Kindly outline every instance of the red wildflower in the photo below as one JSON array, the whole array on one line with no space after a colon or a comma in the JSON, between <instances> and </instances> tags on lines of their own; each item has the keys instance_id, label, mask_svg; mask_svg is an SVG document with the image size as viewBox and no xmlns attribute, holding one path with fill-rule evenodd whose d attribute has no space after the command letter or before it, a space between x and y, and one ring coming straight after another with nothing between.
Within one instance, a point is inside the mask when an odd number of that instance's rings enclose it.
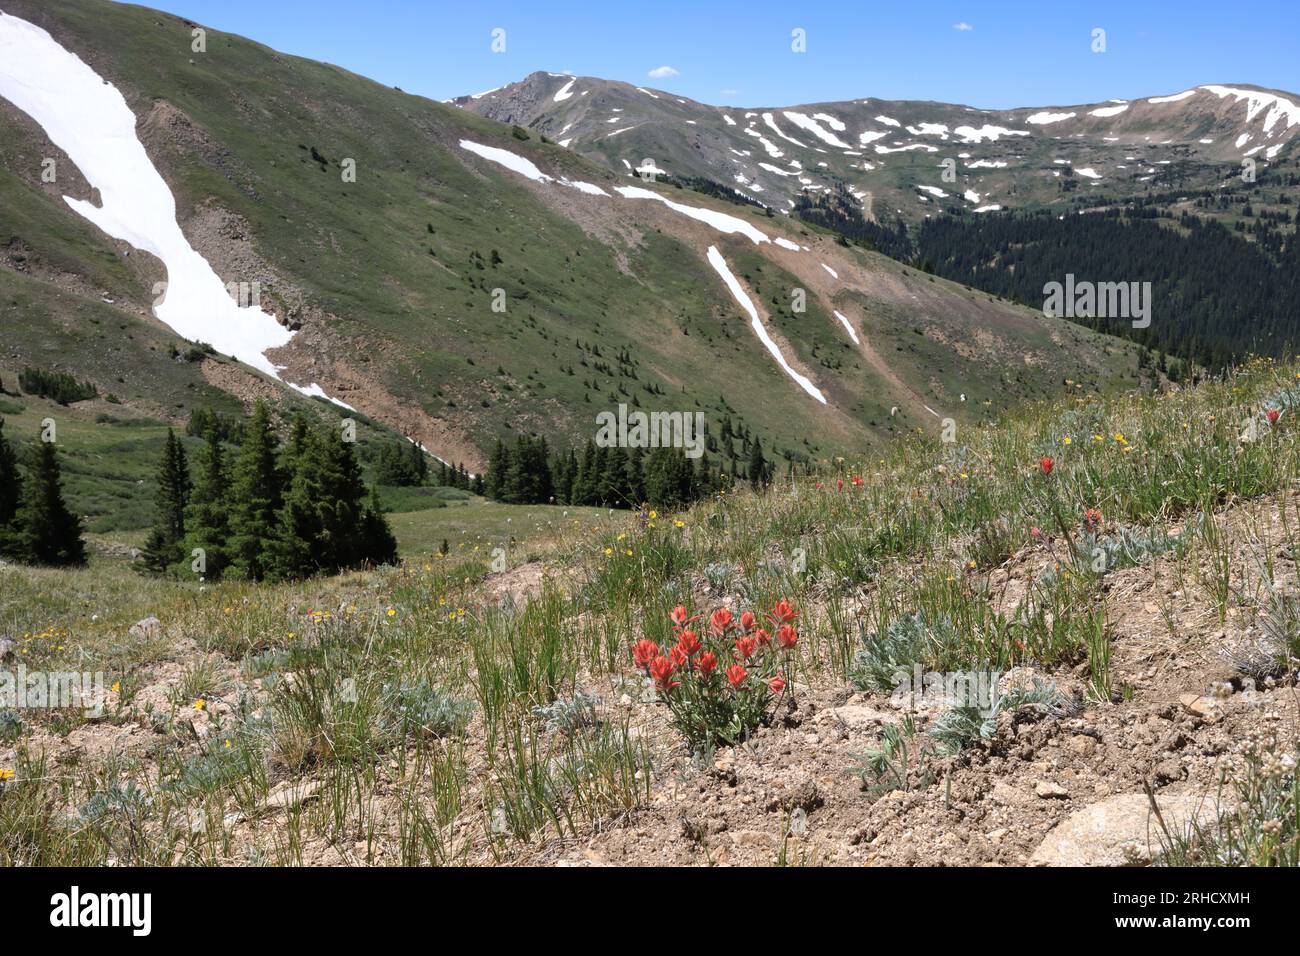
<instances>
[{"instance_id":1,"label":"red wildflower","mask_svg":"<svg viewBox=\"0 0 1300 956\"><path fill-rule=\"evenodd\" d=\"M667 657L659 656L650 665L650 674L661 689L669 690L677 686L679 682L669 680L676 668L672 660Z\"/></svg>"},{"instance_id":2,"label":"red wildflower","mask_svg":"<svg viewBox=\"0 0 1300 956\"><path fill-rule=\"evenodd\" d=\"M738 689L745 680L747 676L747 671L741 664L737 663L728 667L726 674L731 686Z\"/></svg>"},{"instance_id":3,"label":"red wildflower","mask_svg":"<svg viewBox=\"0 0 1300 956\"><path fill-rule=\"evenodd\" d=\"M705 651L696 662L696 667L698 671L706 677L714 671L718 663L716 656L712 651Z\"/></svg>"},{"instance_id":4,"label":"red wildflower","mask_svg":"<svg viewBox=\"0 0 1300 956\"><path fill-rule=\"evenodd\" d=\"M860 487L864 485L864 479L859 476L853 476L852 481L853 485Z\"/></svg>"},{"instance_id":5,"label":"red wildflower","mask_svg":"<svg viewBox=\"0 0 1300 956\"><path fill-rule=\"evenodd\" d=\"M764 629L755 629L753 635L761 646L770 643L771 639L771 634Z\"/></svg>"},{"instance_id":6,"label":"red wildflower","mask_svg":"<svg viewBox=\"0 0 1300 956\"><path fill-rule=\"evenodd\" d=\"M1281 414L1279 410L1274 408L1271 408L1266 411L1266 416L1270 424L1276 424L1279 419Z\"/></svg>"},{"instance_id":7,"label":"red wildflower","mask_svg":"<svg viewBox=\"0 0 1300 956\"><path fill-rule=\"evenodd\" d=\"M1083 524L1086 530L1091 531L1096 531L1100 526L1102 522L1102 514L1097 508L1088 508L1085 512L1083 520Z\"/></svg>"},{"instance_id":8,"label":"red wildflower","mask_svg":"<svg viewBox=\"0 0 1300 956\"><path fill-rule=\"evenodd\" d=\"M767 617L775 623L782 624L787 624L798 618L799 614L795 611L794 607L788 600L782 599L777 602L772 611L767 614Z\"/></svg>"},{"instance_id":9,"label":"red wildflower","mask_svg":"<svg viewBox=\"0 0 1300 956\"><path fill-rule=\"evenodd\" d=\"M772 692L779 695L785 687L785 681L779 674L769 680L769 686Z\"/></svg>"},{"instance_id":10,"label":"red wildflower","mask_svg":"<svg viewBox=\"0 0 1300 956\"><path fill-rule=\"evenodd\" d=\"M781 647L787 650L792 649L797 644L798 636L796 629L792 626L788 624L784 624L777 630L777 640Z\"/></svg>"},{"instance_id":11,"label":"red wildflower","mask_svg":"<svg viewBox=\"0 0 1300 956\"><path fill-rule=\"evenodd\" d=\"M843 479L837 479L836 484L837 490L843 490L844 484Z\"/></svg>"},{"instance_id":12,"label":"red wildflower","mask_svg":"<svg viewBox=\"0 0 1300 956\"><path fill-rule=\"evenodd\" d=\"M670 618L675 628L679 630L699 617L688 617L686 607L678 605L670 613Z\"/></svg>"},{"instance_id":13,"label":"red wildflower","mask_svg":"<svg viewBox=\"0 0 1300 956\"><path fill-rule=\"evenodd\" d=\"M669 655L675 667L681 667L685 666L689 659L688 655L679 644L670 649Z\"/></svg>"},{"instance_id":14,"label":"red wildflower","mask_svg":"<svg viewBox=\"0 0 1300 956\"><path fill-rule=\"evenodd\" d=\"M1042 474L1046 475L1050 475L1054 466L1054 460L1049 456L1044 456L1039 463Z\"/></svg>"},{"instance_id":15,"label":"red wildflower","mask_svg":"<svg viewBox=\"0 0 1300 956\"><path fill-rule=\"evenodd\" d=\"M651 663L659 654L659 648L656 643L647 639L643 639L634 644L632 650L635 661L638 667L644 668L648 667Z\"/></svg>"},{"instance_id":16,"label":"red wildflower","mask_svg":"<svg viewBox=\"0 0 1300 956\"><path fill-rule=\"evenodd\" d=\"M695 632L690 630L685 630L680 635L677 646L682 650L685 655L689 657L694 655L702 649L702 644Z\"/></svg>"},{"instance_id":17,"label":"red wildflower","mask_svg":"<svg viewBox=\"0 0 1300 956\"><path fill-rule=\"evenodd\" d=\"M727 608L720 608L713 613L711 620L711 628L714 634L721 636L728 630L732 623L732 614Z\"/></svg>"},{"instance_id":18,"label":"red wildflower","mask_svg":"<svg viewBox=\"0 0 1300 956\"><path fill-rule=\"evenodd\" d=\"M1036 526L1032 526L1030 529L1030 536L1036 539L1041 538L1043 534L1040 528Z\"/></svg>"},{"instance_id":19,"label":"red wildflower","mask_svg":"<svg viewBox=\"0 0 1300 956\"><path fill-rule=\"evenodd\" d=\"M751 634L737 639L735 644L737 659L747 659L752 656L757 648L757 638Z\"/></svg>"},{"instance_id":20,"label":"red wildflower","mask_svg":"<svg viewBox=\"0 0 1300 956\"><path fill-rule=\"evenodd\" d=\"M755 616L751 611L746 611L741 614L740 621L742 630L747 633L752 630L755 622Z\"/></svg>"}]
</instances>

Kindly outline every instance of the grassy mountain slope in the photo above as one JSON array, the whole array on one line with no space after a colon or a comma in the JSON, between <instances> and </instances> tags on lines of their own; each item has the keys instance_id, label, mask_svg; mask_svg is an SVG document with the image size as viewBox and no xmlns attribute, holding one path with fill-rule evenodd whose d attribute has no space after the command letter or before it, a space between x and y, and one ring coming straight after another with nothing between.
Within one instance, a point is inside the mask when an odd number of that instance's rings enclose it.
<instances>
[{"instance_id":1,"label":"grassy mountain slope","mask_svg":"<svg viewBox=\"0 0 1300 956\"><path fill-rule=\"evenodd\" d=\"M522 140L498 123L375 84L332 66L285 56L248 40L208 31L206 53L191 51L191 24L156 11L89 0L6 0L2 9L44 27L122 91L137 117L140 138L175 194L185 234L225 281L260 282L263 303L299 333L273 356L291 381L311 381L446 458L478 468L495 438L537 431L559 440L586 440L597 412L621 403L705 413L713 430L724 414L743 421L772 447L815 458L878 443L892 431L937 424L934 412L968 422L1020 399L1054 394L1066 379L1100 389L1132 383L1135 361L1126 347L831 242L829 236L688 193L673 198L747 219L757 228L808 247L798 253L720 233L654 202L614 195L619 178L534 134ZM5 123L1 229L46 298L14 312L10 367L30 361L46 315L65 312L53 289L85 299L107 298L145 323L158 265L93 231L64 206L62 194L85 196L73 174L53 186L39 183L39 157L55 153L31 120L0 102L0 121ZM787 355L831 396L827 408L807 400L764 350L704 255L712 244L759 289L762 318L779 329ZM462 139L508 150L555 178L595 184L608 195L590 195L554 182L535 182L461 148ZM203 362L202 375L243 398L262 385L254 374ZM856 349L830 312L837 307L868 334ZM86 375L102 373L74 348L61 363ZM809 312L797 316L788 309L794 287L809 289ZM21 286L12 269L0 269L1 292ZM495 289L505 290L506 312L492 311ZM356 182L343 181L346 159L356 160ZM842 278L831 286L823 262Z\"/></svg>"},{"instance_id":2,"label":"grassy mountain slope","mask_svg":"<svg viewBox=\"0 0 1300 956\"><path fill-rule=\"evenodd\" d=\"M109 690L103 715L32 710L0 719L0 862L28 865L740 864L1121 865L1139 858L1202 865L1297 865L1297 590L1300 367L1257 362L1223 381L1158 395L1042 403L983 427L960 429L953 445L918 436L872 458L755 494L741 490L650 521L526 508L453 543L448 556L415 552L403 567L275 586L143 579L105 555L84 571L0 568L0 622L28 670L103 669ZM782 597L795 602L799 640L782 660L787 688L746 744L695 755L667 720L666 697L630 660L633 641L671 642L670 608L768 611ZM990 720L944 702L893 694L894 672L995 671L1006 705ZM152 613L161 627L129 638L127 627ZM500 547L508 568L489 569Z\"/></svg>"}]
</instances>

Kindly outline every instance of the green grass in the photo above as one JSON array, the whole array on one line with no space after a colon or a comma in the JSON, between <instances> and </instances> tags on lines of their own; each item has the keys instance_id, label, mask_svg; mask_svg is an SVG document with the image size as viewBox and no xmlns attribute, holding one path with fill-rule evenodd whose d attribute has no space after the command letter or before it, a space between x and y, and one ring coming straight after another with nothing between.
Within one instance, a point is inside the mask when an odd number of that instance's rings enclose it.
<instances>
[{"instance_id":1,"label":"green grass","mask_svg":"<svg viewBox=\"0 0 1300 956\"><path fill-rule=\"evenodd\" d=\"M743 490L641 523L624 512L471 503L393 515L408 560L403 566L269 587L228 581L207 588L138 576L121 561L96 555L87 571L0 568L0 627L17 637L23 662L46 670L93 665L122 687L103 721L144 726L158 738L147 754L83 764L52 785L31 736L97 728L79 715L39 715L5 727L17 746L14 778L0 785L0 859L7 863L311 863L311 847L346 840L358 863L517 860L552 840L592 834L645 802L659 773L651 742L631 731L621 710L593 704L572 725L554 720L580 698L643 694L627 655L632 641L669 639L668 610L678 603L707 608L706 581L760 611L782 596L799 606L801 637L785 673L801 683L844 688L853 678L877 693L894 665L949 671L1029 665L1047 678L1057 671L1086 674L1091 707L1114 707L1106 575L1161 560L1207 598L1243 613L1279 616L1256 600L1249 554L1231 546L1222 506L1279 495L1300 477L1300 430L1288 414L1244 444L1236 440L1244 417L1300 401L1300 367L1258 362L1227 380L1165 395L1041 405L966 432L956 448L917 435L877 460L844 464L845 487L828 473L758 494ZM1249 812L1168 851L1173 862L1282 862L1293 858L1294 770L1276 744L1244 764ZM994 732L978 713L954 712L937 724L937 739L897 733L862 758L866 800L886 788L925 788L935 781L931 759L940 742L951 750ZM1046 559L1019 606L1001 606L989 584L990 562L1006 551ZM235 836L230 815L255 815L274 786L317 785L313 799ZM502 547L507 569L539 559L546 571L529 595L504 602L491 567L493 547ZM145 692L183 637L192 641L163 697ZM165 634L148 641L126 637L129 625L149 613L164 621ZM1265 551L1300 549L1300 524L1286 508L1286 530ZM187 726L200 704L210 716L210 741L200 744ZM1101 527L1091 538L1083 520L1087 508L1101 509ZM1143 528L1182 524L1177 543ZM1276 673L1293 629L1281 622ZM1107 559L1099 568L1087 563L1088 541ZM64 828L51 806L86 823ZM1050 451L1057 465L1044 476L1037 460ZM999 545L980 531L995 523ZM433 554L445 536L450 555Z\"/></svg>"}]
</instances>

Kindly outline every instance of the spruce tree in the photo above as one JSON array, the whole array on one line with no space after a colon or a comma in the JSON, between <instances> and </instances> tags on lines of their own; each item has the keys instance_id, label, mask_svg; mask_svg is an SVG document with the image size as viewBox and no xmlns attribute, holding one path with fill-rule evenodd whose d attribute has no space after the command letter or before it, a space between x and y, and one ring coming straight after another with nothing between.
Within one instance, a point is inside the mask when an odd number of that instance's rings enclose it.
<instances>
[{"instance_id":1,"label":"spruce tree","mask_svg":"<svg viewBox=\"0 0 1300 956\"><path fill-rule=\"evenodd\" d=\"M229 535L229 507L226 471L219 430L213 423L207 431L197 479L194 484L186 512L186 536L183 547L182 563L186 562L197 548L204 552L204 577L209 580L218 580L229 562L227 547Z\"/></svg>"},{"instance_id":2,"label":"spruce tree","mask_svg":"<svg viewBox=\"0 0 1300 956\"><path fill-rule=\"evenodd\" d=\"M396 539L383 513L377 491L372 486L369 499L362 516L361 536L363 547L362 559L371 564L396 564L398 559L398 549Z\"/></svg>"},{"instance_id":3,"label":"spruce tree","mask_svg":"<svg viewBox=\"0 0 1300 956\"><path fill-rule=\"evenodd\" d=\"M157 471L156 511L155 519L143 550L143 565L153 573L161 573L182 560L185 531L185 511L191 488L191 484L186 457L182 444L170 427Z\"/></svg>"},{"instance_id":4,"label":"spruce tree","mask_svg":"<svg viewBox=\"0 0 1300 956\"><path fill-rule=\"evenodd\" d=\"M21 495L22 480L18 470L17 457L13 447L4 436L3 429L4 421L0 417L0 556L18 556L19 545L16 522Z\"/></svg>"},{"instance_id":5,"label":"spruce tree","mask_svg":"<svg viewBox=\"0 0 1300 956\"><path fill-rule=\"evenodd\" d=\"M271 424L269 408L259 399L245 431L244 440L231 472L230 541L230 570L243 578L256 581L262 580L268 572L270 559L269 549L277 536L277 513L282 499L282 478L276 462L277 443Z\"/></svg>"},{"instance_id":6,"label":"spruce tree","mask_svg":"<svg viewBox=\"0 0 1300 956\"><path fill-rule=\"evenodd\" d=\"M30 563L57 566L85 565L86 556L79 519L70 513L63 499L59 464L54 443L42 441L36 446L27 478L24 483L18 513L19 557Z\"/></svg>"}]
</instances>

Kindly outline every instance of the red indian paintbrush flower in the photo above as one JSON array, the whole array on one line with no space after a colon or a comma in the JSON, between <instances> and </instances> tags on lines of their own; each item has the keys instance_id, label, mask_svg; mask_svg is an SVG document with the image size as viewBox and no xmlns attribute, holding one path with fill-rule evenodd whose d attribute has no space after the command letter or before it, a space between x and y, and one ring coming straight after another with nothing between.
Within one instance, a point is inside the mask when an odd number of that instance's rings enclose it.
<instances>
[{"instance_id":1,"label":"red indian paintbrush flower","mask_svg":"<svg viewBox=\"0 0 1300 956\"><path fill-rule=\"evenodd\" d=\"M643 668L649 667L651 663L659 654L659 648L656 643L647 639L643 639L635 643L632 649L634 660L638 667Z\"/></svg>"},{"instance_id":2,"label":"red indian paintbrush flower","mask_svg":"<svg viewBox=\"0 0 1300 956\"><path fill-rule=\"evenodd\" d=\"M864 479L859 476L853 476L852 482L855 487L860 487L864 485Z\"/></svg>"},{"instance_id":3,"label":"red indian paintbrush flower","mask_svg":"<svg viewBox=\"0 0 1300 956\"><path fill-rule=\"evenodd\" d=\"M752 630L755 622L755 617L753 613L749 611L745 611L741 614L740 621L742 630L747 633Z\"/></svg>"},{"instance_id":4,"label":"red indian paintbrush flower","mask_svg":"<svg viewBox=\"0 0 1300 956\"><path fill-rule=\"evenodd\" d=\"M786 685L784 680L779 674L769 680L769 686L772 692L779 695Z\"/></svg>"},{"instance_id":5,"label":"red indian paintbrush flower","mask_svg":"<svg viewBox=\"0 0 1300 956\"><path fill-rule=\"evenodd\" d=\"M745 667L738 663L728 667L726 673L728 680L733 688L739 688L746 678L747 674Z\"/></svg>"},{"instance_id":6,"label":"red indian paintbrush flower","mask_svg":"<svg viewBox=\"0 0 1300 956\"><path fill-rule=\"evenodd\" d=\"M717 666L718 662L716 655L710 651L705 651L696 662L696 667L698 671L706 677L712 673Z\"/></svg>"},{"instance_id":7,"label":"red indian paintbrush flower","mask_svg":"<svg viewBox=\"0 0 1300 956\"><path fill-rule=\"evenodd\" d=\"M765 629L760 628L753 631L753 636L758 642L760 646L766 646L771 640L771 634Z\"/></svg>"},{"instance_id":8,"label":"red indian paintbrush flower","mask_svg":"<svg viewBox=\"0 0 1300 956\"><path fill-rule=\"evenodd\" d=\"M1279 419L1281 414L1279 410L1274 408L1267 409L1266 415L1267 419L1271 425L1276 424Z\"/></svg>"},{"instance_id":9,"label":"red indian paintbrush flower","mask_svg":"<svg viewBox=\"0 0 1300 956\"><path fill-rule=\"evenodd\" d=\"M732 614L727 608L720 608L713 613L710 624L713 633L720 636L726 633L732 622Z\"/></svg>"},{"instance_id":10,"label":"red indian paintbrush flower","mask_svg":"<svg viewBox=\"0 0 1300 956\"><path fill-rule=\"evenodd\" d=\"M836 484L837 490L843 491L844 483L842 479L837 479Z\"/></svg>"},{"instance_id":11,"label":"red indian paintbrush flower","mask_svg":"<svg viewBox=\"0 0 1300 956\"><path fill-rule=\"evenodd\" d=\"M751 658L757 648L757 639L752 635L747 635L739 638L735 641L736 655L738 660Z\"/></svg>"},{"instance_id":12,"label":"red indian paintbrush flower","mask_svg":"<svg viewBox=\"0 0 1300 956\"><path fill-rule=\"evenodd\" d=\"M678 605L670 613L670 620L676 629L681 629L699 617L688 617L686 607Z\"/></svg>"},{"instance_id":13,"label":"red indian paintbrush flower","mask_svg":"<svg viewBox=\"0 0 1300 956\"><path fill-rule=\"evenodd\" d=\"M687 654L679 644L670 649L668 655L672 661L675 667L681 667L685 666L689 659Z\"/></svg>"},{"instance_id":14,"label":"red indian paintbrush flower","mask_svg":"<svg viewBox=\"0 0 1300 956\"><path fill-rule=\"evenodd\" d=\"M782 624L789 623L798 618L798 614L795 610L793 605L787 599L782 599L777 602L772 611L767 614L767 617L775 623Z\"/></svg>"},{"instance_id":15,"label":"red indian paintbrush flower","mask_svg":"<svg viewBox=\"0 0 1300 956\"><path fill-rule=\"evenodd\" d=\"M1091 531L1095 531L1099 529L1102 522L1102 514L1097 508L1088 508L1085 512L1083 520L1083 524L1086 530Z\"/></svg>"},{"instance_id":16,"label":"red indian paintbrush flower","mask_svg":"<svg viewBox=\"0 0 1300 956\"><path fill-rule=\"evenodd\" d=\"M676 668L672 660L667 657L659 656L650 665L650 674L661 689L669 690L679 685L679 682L669 680Z\"/></svg>"},{"instance_id":17,"label":"red indian paintbrush flower","mask_svg":"<svg viewBox=\"0 0 1300 956\"><path fill-rule=\"evenodd\" d=\"M794 648L797 644L798 636L796 629L788 623L780 627L777 632L777 640L780 646L787 650Z\"/></svg>"},{"instance_id":18,"label":"red indian paintbrush flower","mask_svg":"<svg viewBox=\"0 0 1300 956\"><path fill-rule=\"evenodd\" d=\"M1045 456L1039 461L1040 469L1043 475L1050 475L1054 466L1054 461L1050 456Z\"/></svg>"},{"instance_id":19,"label":"red indian paintbrush flower","mask_svg":"<svg viewBox=\"0 0 1300 956\"><path fill-rule=\"evenodd\" d=\"M702 648L702 644L696 633L690 630L685 630L680 634L677 646L682 650L685 655L689 657L694 655Z\"/></svg>"}]
</instances>

